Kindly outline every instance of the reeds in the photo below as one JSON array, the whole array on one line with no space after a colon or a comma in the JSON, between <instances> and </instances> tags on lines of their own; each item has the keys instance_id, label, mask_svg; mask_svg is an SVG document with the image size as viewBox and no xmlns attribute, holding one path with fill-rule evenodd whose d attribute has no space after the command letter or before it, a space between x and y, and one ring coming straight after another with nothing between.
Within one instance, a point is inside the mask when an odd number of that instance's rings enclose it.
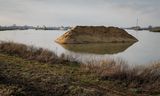
<instances>
[{"instance_id":1,"label":"reeds","mask_svg":"<svg viewBox=\"0 0 160 96\"><path fill-rule=\"evenodd\" d=\"M58 56L53 52L46 49L38 48L31 46L27 46L23 44L19 44L11 42L1 42L0 45L0 52L4 52L8 54L13 55L19 56L26 59L40 61L38 62L50 63L54 63L59 62Z\"/></svg>"},{"instance_id":2,"label":"reeds","mask_svg":"<svg viewBox=\"0 0 160 96\"><path fill-rule=\"evenodd\" d=\"M160 82L160 63L158 63L152 64L148 66L138 65L134 67L130 67L127 63L122 60L113 60L112 59L108 60L102 61L98 64L92 64L92 62L91 62L87 64L82 64L80 69L91 74L95 74L97 76L102 80L117 80L125 82L127 85L134 84L136 85L134 86L138 86L146 84L154 84Z\"/></svg>"}]
</instances>

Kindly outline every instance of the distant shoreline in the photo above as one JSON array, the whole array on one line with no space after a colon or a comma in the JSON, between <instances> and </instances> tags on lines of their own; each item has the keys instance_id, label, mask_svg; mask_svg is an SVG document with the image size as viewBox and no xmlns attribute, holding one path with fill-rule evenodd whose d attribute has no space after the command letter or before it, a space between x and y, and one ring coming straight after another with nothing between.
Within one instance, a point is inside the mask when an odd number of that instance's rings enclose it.
<instances>
[{"instance_id":1,"label":"distant shoreline","mask_svg":"<svg viewBox=\"0 0 160 96\"><path fill-rule=\"evenodd\" d=\"M61 26L59 27L51 27L41 26L43 27L39 26L36 27L32 26L26 26L28 25L24 26L20 26L15 25L11 26L0 26L0 31L14 30L26 30L30 29L39 30L67 30L72 28L68 26L68 27Z\"/></svg>"}]
</instances>

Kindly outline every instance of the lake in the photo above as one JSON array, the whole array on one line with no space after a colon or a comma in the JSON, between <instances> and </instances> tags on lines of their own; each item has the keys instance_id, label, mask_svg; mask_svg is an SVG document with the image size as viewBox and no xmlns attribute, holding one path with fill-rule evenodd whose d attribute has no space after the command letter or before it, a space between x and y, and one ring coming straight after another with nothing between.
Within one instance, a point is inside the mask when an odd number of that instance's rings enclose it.
<instances>
[{"instance_id":1,"label":"lake","mask_svg":"<svg viewBox=\"0 0 160 96\"><path fill-rule=\"evenodd\" d=\"M75 58L76 58L77 61L83 62L87 62L91 60L95 60L96 61L100 60L104 60L108 58L122 59L130 64L134 65L141 64L148 64L154 62L160 61L160 33L155 33L147 31L137 31L137 32L133 30L126 30L128 33L136 37L139 41L133 44L134 43L115 43L95 44L78 44L72 45L74 44L62 45L58 44L55 42L54 42L56 38L57 38L63 34L65 33L65 31L49 30L46 31L42 30L14 30L12 31L0 31L0 41L11 41L28 45L32 45L38 47L45 48L55 52L59 55L63 53L70 55Z\"/></svg>"}]
</instances>

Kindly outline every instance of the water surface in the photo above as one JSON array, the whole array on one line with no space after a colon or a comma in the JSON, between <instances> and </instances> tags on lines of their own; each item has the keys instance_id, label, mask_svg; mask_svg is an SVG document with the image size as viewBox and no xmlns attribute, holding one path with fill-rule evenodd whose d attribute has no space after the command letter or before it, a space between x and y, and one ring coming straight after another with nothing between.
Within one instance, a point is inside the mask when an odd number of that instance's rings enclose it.
<instances>
[{"instance_id":1,"label":"water surface","mask_svg":"<svg viewBox=\"0 0 160 96\"><path fill-rule=\"evenodd\" d=\"M66 45L62 45L55 43L55 39L65 33L65 31L60 31L50 30L46 31L42 30L14 30L12 31L0 31L0 40L3 41L11 41L19 43L21 43L29 45L33 45L33 46L45 48L51 50L55 52L59 55L63 53L70 55L71 55L77 59L77 61L80 61L87 62L93 59L96 60L103 60L107 58L120 58L126 61L130 64L146 64L160 60L160 43L159 45L160 39L160 33L155 33L147 31L138 31L138 32L131 30L127 30L128 33L136 37L139 41L135 43L116 43L96 44L86 44L70 45L72 44Z\"/></svg>"}]
</instances>

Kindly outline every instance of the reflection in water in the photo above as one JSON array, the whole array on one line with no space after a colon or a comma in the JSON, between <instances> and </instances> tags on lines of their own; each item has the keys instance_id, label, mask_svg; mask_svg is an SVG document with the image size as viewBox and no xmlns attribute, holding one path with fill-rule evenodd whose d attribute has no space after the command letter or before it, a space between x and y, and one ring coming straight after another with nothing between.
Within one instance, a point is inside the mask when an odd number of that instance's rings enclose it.
<instances>
[{"instance_id":1,"label":"reflection in water","mask_svg":"<svg viewBox=\"0 0 160 96\"><path fill-rule=\"evenodd\" d=\"M93 43L95 44L62 44L61 46L70 51L82 53L86 53L101 54L114 54L125 51L127 48L134 44L135 43L105 43L97 44Z\"/></svg>"}]
</instances>

